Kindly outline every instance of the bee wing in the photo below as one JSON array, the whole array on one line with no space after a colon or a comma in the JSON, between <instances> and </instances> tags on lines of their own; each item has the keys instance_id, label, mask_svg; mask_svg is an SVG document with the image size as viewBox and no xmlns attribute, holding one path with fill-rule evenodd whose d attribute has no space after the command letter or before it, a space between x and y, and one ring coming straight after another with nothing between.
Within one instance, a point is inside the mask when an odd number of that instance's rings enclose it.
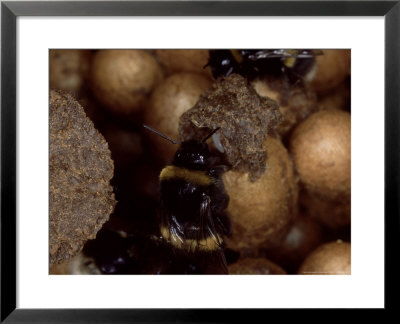
<instances>
[{"instance_id":1,"label":"bee wing","mask_svg":"<svg viewBox=\"0 0 400 324\"><path fill-rule=\"evenodd\" d=\"M223 242L216 229L212 215L211 210L211 206L210 204L211 200L209 196L205 195L201 204L200 213L201 224L201 228L205 231L202 235L210 236L219 247L222 247ZM218 249L208 254L208 260L207 265L205 269L205 273L212 274L228 274L228 268L226 260L224 253L222 249Z\"/></svg>"},{"instance_id":2,"label":"bee wing","mask_svg":"<svg viewBox=\"0 0 400 324\"><path fill-rule=\"evenodd\" d=\"M170 241L174 240L175 241L179 241L182 245L184 241L184 235L183 230L181 226L176 220L175 216L170 213L165 207L162 203L159 210L159 218L161 226L161 227L164 231L161 235L166 239Z\"/></svg>"},{"instance_id":3,"label":"bee wing","mask_svg":"<svg viewBox=\"0 0 400 324\"><path fill-rule=\"evenodd\" d=\"M205 195L203 198L200 208L200 218L201 238L199 238L199 241L208 237L211 237L218 246L221 247L223 243L215 227L214 221L212 217L211 208L210 204L211 200L209 196ZM203 274L228 274L228 268L226 260L224 253L222 249L217 249L203 254L201 253L196 257L205 259L202 261L203 267Z\"/></svg>"},{"instance_id":4,"label":"bee wing","mask_svg":"<svg viewBox=\"0 0 400 324\"><path fill-rule=\"evenodd\" d=\"M208 195L204 195L202 201L200 205L200 211L201 239L204 239L208 237L211 237L215 243L219 246L223 245L222 244L222 241L216 229L213 218L212 219L211 207L210 203L211 201L210 197Z\"/></svg>"}]
</instances>

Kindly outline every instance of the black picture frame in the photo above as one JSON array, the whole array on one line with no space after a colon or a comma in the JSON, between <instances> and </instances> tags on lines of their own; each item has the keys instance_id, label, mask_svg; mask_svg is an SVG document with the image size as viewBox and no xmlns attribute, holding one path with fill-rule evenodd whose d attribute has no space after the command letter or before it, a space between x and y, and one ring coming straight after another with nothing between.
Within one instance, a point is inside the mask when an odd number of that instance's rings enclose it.
<instances>
[{"instance_id":1,"label":"black picture frame","mask_svg":"<svg viewBox=\"0 0 400 324\"><path fill-rule=\"evenodd\" d=\"M33 1L21 2L5 1L1 3L1 322L12 323L84 323L177 322L181 323L198 322L232 322L241 321L245 318L256 318L266 316L263 310L210 310L124 309L16 309L16 302L16 133L16 19L20 16L380 16L385 18L385 310L394 310L397 305L395 297L399 287L397 266L399 253L398 235L400 227L399 208L399 162L400 148L399 143L400 111L400 0L394 1L157 1L101 2L93 1L89 2ZM379 310L380 320L382 314Z\"/></svg>"}]
</instances>

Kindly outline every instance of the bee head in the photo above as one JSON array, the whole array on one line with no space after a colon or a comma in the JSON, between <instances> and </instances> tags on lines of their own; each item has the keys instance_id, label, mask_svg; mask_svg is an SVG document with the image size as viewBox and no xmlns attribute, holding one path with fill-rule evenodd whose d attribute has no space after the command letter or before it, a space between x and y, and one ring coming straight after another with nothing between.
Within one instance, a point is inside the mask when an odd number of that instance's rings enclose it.
<instances>
[{"instance_id":1,"label":"bee head","mask_svg":"<svg viewBox=\"0 0 400 324\"><path fill-rule=\"evenodd\" d=\"M210 156L210 152L208 146L205 142L198 142L194 140L190 140L182 143L175 155L173 161L174 165L192 169L202 169L208 165Z\"/></svg>"}]
</instances>

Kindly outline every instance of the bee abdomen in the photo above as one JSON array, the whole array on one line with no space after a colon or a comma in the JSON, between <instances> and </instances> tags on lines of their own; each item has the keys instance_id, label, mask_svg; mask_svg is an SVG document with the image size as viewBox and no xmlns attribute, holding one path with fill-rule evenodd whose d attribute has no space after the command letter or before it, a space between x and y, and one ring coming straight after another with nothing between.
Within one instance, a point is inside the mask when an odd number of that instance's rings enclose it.
<instances>
[{"instance_id":1,"label":"bee abdomen","mask_svg":"<svg viewBox=\"0 0 400 324\"><path fill-rule=\"evenodd\" d=\"M163 238L167 240L170 244L176 248L189 252L193 252L200 251L209 252L217 250L221 247L222 243L222 239L219 235L213 236L208 236L200 240L188 238L183 238L175 233L170 231L168 227L161 226L160 230Z\"/></svg>"}]
</instances>

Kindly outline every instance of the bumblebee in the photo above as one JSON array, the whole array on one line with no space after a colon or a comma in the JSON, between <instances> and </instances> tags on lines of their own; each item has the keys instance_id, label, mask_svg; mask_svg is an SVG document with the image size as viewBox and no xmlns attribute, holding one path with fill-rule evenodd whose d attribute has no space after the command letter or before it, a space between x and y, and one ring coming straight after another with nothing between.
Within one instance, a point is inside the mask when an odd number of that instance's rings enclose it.
<instances>
[{"instance_id":1,"label":"bumblebee","mask_svg":"<svg viewBox=\"0 0 400 324\"><path fill-rule=\"evenodd\" d=\"M233 73L239 74L249 79L253 79L257 77L266 75L286 78L292 83L300 81L306 77L307 73L311 72L315 62L315 56L323 53L319 50L297 49L299 50L289 49L271 49L267 50L209 50L209 60L207 66L211 67L212 74L215 79L219 77L225 77Z\"/></svg>"},{"instance_id":2,"label":"bumblebee","mask_svg":"<svg viewBox=\"0 0 400 324\"><path fill-rule=\"evenodd\" d=\"M223 237L231 234L231 226L229 218L225 211L229 201L229 197L226 193L222 179L222 174L226 171L227 167L221 163L221 159L216 154L212 154L206 142L218 129L218 127L201 141L189 140L181 143L171 163L162 169L159 176L160 188L159 222L161 237L175 250L178 255L187 255L193 260L207 259L219 268L211 270L210 266L205 267L203 273L227 273L226 261L223 252ZM174 143L178 143L172 140L147 126L145 127Z\"/></svg>"}]
</instances>

